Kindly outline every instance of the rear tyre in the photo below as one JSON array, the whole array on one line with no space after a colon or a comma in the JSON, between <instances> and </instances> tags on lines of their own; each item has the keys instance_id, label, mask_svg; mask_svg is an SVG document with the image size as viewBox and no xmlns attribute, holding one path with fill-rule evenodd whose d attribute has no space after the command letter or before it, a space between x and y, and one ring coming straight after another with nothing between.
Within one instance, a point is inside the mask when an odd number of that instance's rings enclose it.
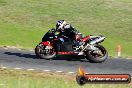
<instances>
[{"instance_id":1,"label":"rear tyre","mask_svg":"<svg viewBox=\"0 0 132 88\"><path fill-rule=\"evenodd\" d=\"M97 49L101 52L99 53L94 53L94 51L86 51L85 53L87 61L88 60L90 61L88 62L97 63L101 63L105 61L108 57L108 53L106 49L101 45L95 45L96 48L99 48Z\"/></svg>"},{"instance_id":2,"label":"rear tyre","mask_svg":"<svg viewBox=\"0 0 132 88\"><path fill-rule=\"evenodd\" d=\"M49 48L48 49L45 47L48 47L42 44L40 44L36 46L35 51L36 56L42 59L51 59L55 57L56 55L56 53L53 47L49 46L48 45Z\"/></svg>"}]
</instances>

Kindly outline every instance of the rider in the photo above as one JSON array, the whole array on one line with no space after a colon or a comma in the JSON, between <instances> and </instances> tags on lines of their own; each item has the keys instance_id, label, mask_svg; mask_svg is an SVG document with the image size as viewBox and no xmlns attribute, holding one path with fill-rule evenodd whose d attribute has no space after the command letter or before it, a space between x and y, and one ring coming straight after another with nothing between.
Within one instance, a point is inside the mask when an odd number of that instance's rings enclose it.
<instances>
[{"instance_id":1,"label":"rider","mask_svg":"<svg viewBox=\"0 0 132 88\"><path fill-rule=\"evenodd\" d=\"M49 36L56 34L55 35L57 34L58 36L62 36L64 37L59 39L63 42L68 42L66 41L71 42L72 42L76 45L74 46L79 46L81 44L80 39L82 38L82 34L77 30L73 27L72 28L71 24L69 24L64 20L59 20L58 22L57 20L56 27L57 28L53 28L46 33L42 39L42 41L46 41L49 40Z\"/></svg>"},{"instance_id":2,"label":"rider","mask_svg":"<svg viewBox=\"0 0 132 88\"><path fill-rule=\"evenodd\" d=\"M80 33L81 34L80 32L73 27L72 28L71 24L69 24L64 20L59 20L58 22L57 20L56 26L56 30L60 32L60 35L62 35L67 38L71 40L71 41L76 40L75 36ZM82 37L81 35L80 37Z\"/></svg>"}]
</instances>

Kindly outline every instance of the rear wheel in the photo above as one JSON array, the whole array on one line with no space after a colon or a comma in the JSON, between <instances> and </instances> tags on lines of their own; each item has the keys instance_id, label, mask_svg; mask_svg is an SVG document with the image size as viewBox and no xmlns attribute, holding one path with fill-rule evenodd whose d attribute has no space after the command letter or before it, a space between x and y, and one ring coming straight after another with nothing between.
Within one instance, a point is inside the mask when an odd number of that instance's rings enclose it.
<instances>
[{"instance_id":1,"label":"rear wheel","mask_svg":"<svg viewBox=\"0 0 132 88\"><path fill-rule=\"evenodd\" d=\"M51 46L46 46L42 44L40 44L36 46L35 51L36 56L40 57L38 58L47 59L51 59L55 57L56 55L56 53L53 47Z\"/></svg>"},{"instance_id":2,"label":"rear wheel","mask_svg":"<svg viewBox=\"0 0 132 88\"><path fill-rule=\"evenodd\" d=\"M103 62L107 59L108 55L108 53L106 49L101 45L95 45L94 47L97 49L92 51L90 50L85 52L86 58L87 59L91 62L95 63L99 63Z\"/></svg>"}]
</instances>

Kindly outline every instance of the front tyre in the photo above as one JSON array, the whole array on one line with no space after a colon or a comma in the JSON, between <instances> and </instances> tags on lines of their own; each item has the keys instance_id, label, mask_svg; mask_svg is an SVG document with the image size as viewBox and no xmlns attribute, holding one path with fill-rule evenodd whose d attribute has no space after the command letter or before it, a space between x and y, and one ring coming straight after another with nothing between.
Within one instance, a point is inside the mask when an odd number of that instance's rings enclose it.
<instances>
[{"instance_id":1,"label":"front tyre","mask_svg":"<svg viewBox=\"0 0 132 88\"><path fill-rule=\"evenodd\" d=\"M90 49L88 52L88 50L85 52L86 58L87 59L91 62L94 63L101 63L105 61L108 57L108 53L106 49L101 45L95 45L94 47L97 49L92 51Z\"/></svg>"},{"instance_id":2,"label":"front tyre","mask_svg":"<svg viewBox=\"0 0 132 88\"><path fill-rule=\"evenodd\" d=\"M46 46L42 44L40 44L36 46L35 51L36 56L40 57L38 58L47 59L51 59L55 57L56 55L56 53L53 47L51 46Z\"/></svg>"}]
</instances>

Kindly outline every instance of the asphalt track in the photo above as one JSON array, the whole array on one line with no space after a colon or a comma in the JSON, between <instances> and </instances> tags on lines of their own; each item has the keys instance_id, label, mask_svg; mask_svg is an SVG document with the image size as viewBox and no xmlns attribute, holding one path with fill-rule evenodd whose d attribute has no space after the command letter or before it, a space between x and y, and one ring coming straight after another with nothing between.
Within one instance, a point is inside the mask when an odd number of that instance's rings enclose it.
<instances>
[{"instance_id":1,"label":"asphalt track","mask_svg":"<svg viewBox=\"0 0 132 88\"><path fill-rule=\"evenodd\" d=\"M60 56L52 60L50 60L38 59L35 55L33 51L24 50L12 49L8 49L0 48L0 66L4 66L10 68L16 68L27 69L31 69L47 71L55 71L62 72L60 71L67 72L77 72L78 67L81 65L86 71L88 73L97 74L95 73L108 74L131 74L132 76L132 59L128 59L118 58L119 59L113 58L108 58L105 62L101 63L91 63L87 61L84 61L82 56Z\"/></svg>"}]
</instances>

